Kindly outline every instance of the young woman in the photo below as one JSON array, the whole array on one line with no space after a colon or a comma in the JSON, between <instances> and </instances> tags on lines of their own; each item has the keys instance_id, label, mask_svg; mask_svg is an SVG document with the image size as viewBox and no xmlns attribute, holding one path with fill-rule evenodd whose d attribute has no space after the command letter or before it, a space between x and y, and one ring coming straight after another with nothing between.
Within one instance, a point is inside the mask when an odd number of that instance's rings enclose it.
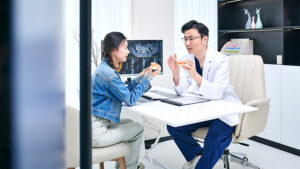
<instances>
[{"instance_id":1,"label":"young woman","mask_svg":"<svg viewBox=\"0 0 300 169\"><path fill-rule=\"evenodd\" d=\"M143 128L140 124L127 119L120 120L120 115L123 102L124 103L130 106L134 105L142 95L145 92L151 88L150 80L161 71L161 67L159 65L157 70L153 72L149 67L142 71L137 78L136 78L127 86L122 82L117 70L118 71L123 61L125 62L129 53L127 39L121 32L111 32L106 35L103 42L102 61L98 66L93 74L92 79L92 135L93 147L104 147L125 141L130 146L131 152L129 156L125 157L126 165L126 169L143 169L144 167L143 163L138 163L140 148L142 140ZM116 168L119 169L119 164L116 162Z\"/></svg>"}]
</instances>

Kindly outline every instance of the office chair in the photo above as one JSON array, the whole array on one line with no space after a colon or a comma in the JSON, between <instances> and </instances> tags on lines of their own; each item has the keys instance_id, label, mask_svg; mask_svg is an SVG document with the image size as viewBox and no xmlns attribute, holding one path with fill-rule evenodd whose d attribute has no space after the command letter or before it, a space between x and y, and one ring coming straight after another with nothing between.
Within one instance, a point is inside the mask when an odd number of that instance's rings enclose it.
<instances>
[{"instance_id":1,"label":"office chair","mask_svg":"<svg viewBox=\"0 0 300 169\"><path fill-rule=\"evenodd\" d=\"M261 57L257 55L235 55L229 56L230 68L230 81L234 88L236 93L240 98L243 104L255 107L257 107L258 111L241 114L239 116L240 123L236 127L234 132L232 136L232 143L238 143L244 140L256 135L262 131L263 131L266 126L268 115L269 108L269 104L270 100L266 96L265 82L264 73L264 66L263 61ZM248 161L246 154L237 153L235 154L226 149L222 158L224 162L224 168L230 169L229 156L231 157L231 161L239 163L248 166L252 168L258 168ZM195 139L204 139L208 131L208 127L198 129L194 132L192 134Z\"/></svg>"},{"instance_id":2,"label":"office chair","mask_svg":"<svg viewBox=\"0 0 300 169\"><path fill-rule=\"evenodd\" d=\"M75 167L79 167L80 166L79 141L79 110L69 106L67 106L66 109L66 143L65 141L66 147L66 167L69 169L75 169ZM120 164L120 169L126 169L125 161L124 157L130 154L130 149L128 145L124 143L119 143L114 145L102 148L92 148L92 163L99 163L100 169L104 169L104 162L107 161L118 161Z\"/></svg>"}]
</instances>

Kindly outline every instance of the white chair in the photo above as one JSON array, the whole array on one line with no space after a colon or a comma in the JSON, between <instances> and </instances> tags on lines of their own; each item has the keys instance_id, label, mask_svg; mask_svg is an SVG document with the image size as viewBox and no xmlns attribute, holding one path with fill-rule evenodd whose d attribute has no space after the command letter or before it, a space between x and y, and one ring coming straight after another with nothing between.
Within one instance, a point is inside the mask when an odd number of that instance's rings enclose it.
<instances>
[{"instance_id":1,"label":"white chair","mask_svg":"<svg viewBox=\"0 0 300 169\"><path fill-rule=\"evenodd\" d=\"M240 123L236 127L234 132L232 136L232 142L234 143L242 141L256 135L265 129L267 121L269 108L269 104L270 100L266 96L265 84L264 71L264 65L261 57L257 55L235 55L229 56L230 66L230 80L237 94L241 99L243 104L259 108L256 112L251 112L239 115ZM224 151L223 161L224 159L224 167L228 169L230 168L229 160L229 156L231 156L231 161L236 162L254 168L258 168L249 162L247 157L245 154L237 153L243 157L235 156L234 153L230 153L228 149ZM197 129L192 135L197 139L198 138L204 139L208 130L208 127Z\"/></svg>"},{"instance_id":2,"label":"white chair","mask_svg":"<svg viewBox=\"0 0 300 169\"><path fill-rule=\"evenodd\" d=\"M79 142L80 144L79 135L79 111L76 109L72 107L67 106L66 109L66 143L66 167L69 169L75 169L75 167L79 167L80 165L80 157ZM99 163L100 169L104 169L104 163L102 162L109 161L118 161L120 164L120 169L126 169L125 161L124 157L130 154L130 149L128 145L124 143L120 143L108 147L102 148L93 148L92 151L92 163Z\"/></svg>"}]
</instances>

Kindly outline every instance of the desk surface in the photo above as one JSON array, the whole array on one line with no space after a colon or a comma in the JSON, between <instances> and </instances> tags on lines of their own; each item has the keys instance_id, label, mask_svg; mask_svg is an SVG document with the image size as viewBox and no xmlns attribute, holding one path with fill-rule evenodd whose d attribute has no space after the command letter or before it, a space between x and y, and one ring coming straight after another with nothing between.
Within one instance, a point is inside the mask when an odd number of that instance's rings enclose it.
<instances>
[{"instance_id":1,"label":"desk surface","mask_svg":"<svg viewBox=\"0 0 300 169\"><path fill-rule=\"evenodd\" d=\"M243 113L247 112L256 111L257 108L235 103L219 100L217 101L212 101L201 103L189 105L182 106L178 106L166 103L160 101L156 101L145 103L138 103L134 106L129 108L139 113L144 116L152 118L175 127L205 121L222 117L230 115Z\"/></svg>"}]
</instances>

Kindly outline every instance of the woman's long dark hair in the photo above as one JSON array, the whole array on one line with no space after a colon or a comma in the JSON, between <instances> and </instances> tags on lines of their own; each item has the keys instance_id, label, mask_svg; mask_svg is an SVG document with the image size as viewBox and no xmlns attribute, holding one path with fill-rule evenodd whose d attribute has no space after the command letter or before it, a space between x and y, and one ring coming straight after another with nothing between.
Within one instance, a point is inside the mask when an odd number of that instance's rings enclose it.
<instances>
[{"instance_id":1,"label":"woman's long dark hair","mask_svg":"<svg viewBox=\"0 0 300 169\"><path fill-rule=\"evenodd\" d=\"M127 39L121 32L109 32L105 37L103 43L102 53L102 57L104 57L107 61L110 66L114 69L116 69L114 65L113 64L112 59L110 55L111 51L115 50L113 49L118 49L118 48L123 41Z\"/></svg>"}]
</instances>

